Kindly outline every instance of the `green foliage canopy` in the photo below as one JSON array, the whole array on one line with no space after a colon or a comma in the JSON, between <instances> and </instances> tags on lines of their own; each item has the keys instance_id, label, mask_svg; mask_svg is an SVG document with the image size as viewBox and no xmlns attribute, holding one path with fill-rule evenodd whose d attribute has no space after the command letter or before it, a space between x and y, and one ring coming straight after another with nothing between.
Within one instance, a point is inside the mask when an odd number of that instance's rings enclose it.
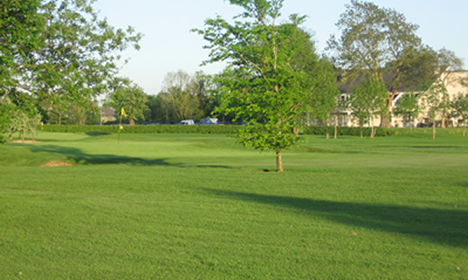
<instances>
[{"instance_id":1,"label":"green foliage canopy","mask_svg":"<svg viewBox=\"0 0 468 280\"><path fill-rule=\"evenodd\" d=\"M118 88L112 93L108 97L112 106L117 112L121 113L123 107L125 112L129 119L130 125L134 125L136 120L144 120L144 113L148 110L148 106L146 104L147 100L147 96L141 88L135 85L131 85L127 86L125 85Z\"/></svg>"},{"instance_id":2,"label":"green foliage canopy","mask_svg":"<svg viewBox=\"0 0 468 280\"><path fill-rule=\"evenodd\" d=\"M402 117L404 122L410 122L414 120L414 119L418 117L420 112L419 99L417 95L413 93L405 93L398 99L398 103L397 106L393 111L394 114Z\"/></svg>"},{"instance_id":3,"label":"green foliage canopy","mask_svg":"<svg viewBox=\"0 0 468 280\"><path fill-rule=\"evenodd\" d=\"M191 75L184 71L181 70L167 73L162 84L164 84L163 91L159 93L159 94L166 109L170 109L174 118L178 120L200 118L204 116L200 106L200 98L205 88L203 79L201 73Z\"/></svg>"},{"instance_id":4,"label":"green foliage canopy","mask_svg":"<svg viewBox=\"0 0 468 280\"><path fill-rule=\"evenodd\" d=\"M364 124L367 123L373 128L373 120L374 116L381 113L384 106L383 101L386 94L386 90L384 85L381 80L372 75L367 75L362 83L353 90L350 103L354 113L353 117L358 120L359 125L361 128L361 132ZM370 137L374 137L374 133L372 133ZM362 132L361 135L362 138Z\"/></svg>"},{"instance_id":5,"label":"green foliage canopy","mask_svg":"<svg viewBox=\"0 0 468 280\"><path fill-rule=\"evenodd\" d=\"M0 96L5 94L8 89L17 83L16 77L22 73L22 62L28 59L29 55L36 50L41 49L44 45L44 40L41 34L46 27L46 15L40 12L42 5L40 0L19 1L13 0L2 0L0 3L0 85Z\"/></svg>"},{"instance_id":6,"label":"green foliage canopy","mask_svg":"<svg viewBox=\"0 0 468 280\"><path fill-rule=\"evenodd\" d=\"M343 32L339 38L332 36L328 42L328 49L333 52L335 64L342 69L349 70L347 75L349 79L356 79L370 73L379 79L386 85L387 93L385 100L387 107L387 112L383 116L382 125L389 126L389 114L392 102L397 95L399 89L403 86L404 80L402 72L416 71L421 70L406 66L412 62L412 50L417 52L422 49L421 39L416 34L418 26L408 22L403 14L394 10L380 7L370 2L352 0L346 11L341 16L336 25ZM430 65L432 73L434 65ZM411 75L415 73L405 73ZM387 74L387 79L383 77Z\"/></svg>"},{"instance_id":7,"label":"green foliage canopy","mask_svg":"<svg viewBox=\"0 0 468 280\"><path fill-rule=\"evenodd\" d=\"M107 91L115 84L114 80L119 69L120 52L130 46L139 49L138 43L142 36L130 27L126 30L115 28L109 25L105 19L100 19L98 13L91 7L95 0L60 0L52 1L30 0L26 1L4 0L0 4L0 99L4 100L9 99L13 102L18 99L18 95L24 95L35 99L32 103L39 107L42 101L65 108L75 102L85 107L89 99ZM25 114L30 115L31 110L16 103L14 110L22 110ZM1 114L8 114L4 109Z\"/></svg>"},{"instance_id":8,"label":"green foliage canopy","mask_svg":"<svg viewBox=\"0 0 468 280\"><path fill-rule=\"evenodd\" d=\"M463 122L464 126L464 130L463 134L465 137L466 133L466 127L468 120L468 94L459 93L451 102L450 104L452 109L452 116L457 117Z\"/></svg>"},{"instance_id":9,"label":"green foliage canopy","mask_svg":"<svg viewBox=\"0 0 468 280\"><path fill-rule=\"evenodd\" d=\"M8 94L11 90L20 88L24 91L42 98L50 98L55 95L64 96L74 101L84 96L94 96L105 91L117 73L118 69L117 61L121 58L117 53L132 45L138 50L138 42L142 35L137 33L130 27L126 30L116 29L108 24L106 20L99 19L98 14L92 7L93 0L68 0L47 2L43 1L16 1L7 0L4 7L8 11L4 16L6 22L12 22L11 26L2 29L0 34L2 49L2 84L3 94ZM33 35L24 35L29 33Z\"/></svg>"},{"instance_id":10,"label":"green foliage canopy","mask_svg":"<svg viewBox=\"0 0 468 280\"><path fill-rule=\"evenodd\" d=\"M298 127L297 118L299 114L308 110L311 102L311 95L316 94L321 85L305 68L310 66L315 70L319 61L309 35L298 27L306 19L297 15L291 15L287 23L277 25L283 1L279 0L272 1L262 0L231 0L230 3L241 7L245 11L236 17L236 21L232 24L220 17L206 20L204 30L197 30L209 44L205 47L210 50L210 59L205 63L212 63L222 61L227 61L229 65L227 70L216 78L221 87L223 94L221 106L216 110L222 113L235 115L237 120L241 120L248 123L238 136L239 141L246 146L264 150L275 151L277 160L277 171L283 171L281 153L296 142L299 137L296 132ZM303 52L311 55L307 64L301 63L300 56Z\"/></svg>"},{"instance_id":11,"label":"green foliage canopy","mask_svg":"<svg viewBox=\"0 0 468 280\"><path fill-rule=\"evenodd\" d=\"M448 92L443 80L439 80L431 86L422 96L422 103L425 109L427 110L429 119L432 121L433 125L432 124L433 130L433 140L436 136L436 122L439 118L442 123L445 116L445 112L448 110L450 103Z\"/></svg>"}]
</instances>

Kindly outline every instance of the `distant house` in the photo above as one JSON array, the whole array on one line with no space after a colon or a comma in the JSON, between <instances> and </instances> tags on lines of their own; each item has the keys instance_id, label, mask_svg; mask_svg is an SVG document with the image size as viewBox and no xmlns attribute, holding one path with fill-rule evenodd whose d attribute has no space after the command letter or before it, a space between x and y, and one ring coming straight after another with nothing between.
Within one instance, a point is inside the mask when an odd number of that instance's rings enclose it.
<instances>
[{"instance_id":1,"label":"distant house","mask_svg":"<svg viewBox=\"0 0 468 280\"><path fill-rule=\"evenodd\" d=\"M112 122L117 120L117 115L114 109L110 107L105 107L100 110L99 113L101 117L101 123Z\"/></svg>"},{"instance_id":2,"label":"distant house","mask_svg":"<svg viewBox=\"0 0 468 280\"><path fill-rule=\"evenodd\" d=\"M464 85L461 81L465 79L468 81L468 71L445 71L440 76L437 81L434 81L433 85L438 82L442 82L445 86L447 90L448 98L451 102L458 94L468 94L468 85ZM414 121L406 122L401 117L397 117L393 116L392 121L393 126L398 127L415 127L421 124L427 124L429 121L428 108L425 109L420 99L420 105L422 105L422 109L419 114L418 118L413 120ZM458 126L458 119L454 118L449 115L444 116L446 125ZM408 92L402 92L393 100L392 107L395 108L398 104L398 99ZM426 92L420 92L420 94L424 94Z\"/></svg>"},{"instance_id":3,"label":"distant house","mask_svg":"<svg viewBox=\"0 0 468 280\"><path fill-rule=\"evenodd\" d=\"M460 93L468 94L468 85L459 82L463 79L468 79L468 71L445 71L433 84L440 81L444 83L447 89L450 100ZM416 127L422 123L427 123L429 118L427 109L423 109L417 118L409 122L405 122L402 117L391 115L391 124L395 127ZM337 124L340 126L358 126L357 122L353 117L353 110L345 106L339 107L332 113L337 119ZM339 104L350 100L352 91L361 81L358 79L350 83L342 83L339 87L341 93L339 97ZM413 93L416 94L423 94L431 87L423 88L417 88L414 90L409 90L409 87L404 87L397 89L397 93L392 102L392 111L398 104L398 100L405 94ZM447 115L446 123L457 126L458 122L459 121ZM376 115L373 119L373 126L380 126L381 120L380 115ZM391 74L384 74L384 79L389 79ZM367 124L364 126L369 126L372 124Z\"/></svg>"}]
</instances>

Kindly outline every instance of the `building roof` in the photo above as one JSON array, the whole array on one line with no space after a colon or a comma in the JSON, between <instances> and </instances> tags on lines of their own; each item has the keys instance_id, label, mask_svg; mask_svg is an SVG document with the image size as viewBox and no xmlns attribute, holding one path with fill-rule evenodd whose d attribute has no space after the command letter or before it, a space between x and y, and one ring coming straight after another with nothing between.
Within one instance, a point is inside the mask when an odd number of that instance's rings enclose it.
<instances>
[{"instance_id":1,"label":"building roof","mask_svg":"<svg viewBox=\"0 0 468 280\"><path fill-rule=\"evenodd\" d=\"M402 75L399 85L395 90L393 87L392 82L394 78L397 73L393 69L389 69L384 71L383 76L387 89L391 91L403 92L418 91L425 91L436 81L438 77L435 73L439 71L434 71L434 75L430 76L430 73L420 73L420 75L416 72L411 75ZM350 93L358 86L363 82L365 75L364 71L358 74L354 74L348 71L343 71L343 75L338 76L338 87L341 93ZM440 68L448 70L449 67L442 67ZM459 71L450 71L453 72L461 72ZM444 71L439 72L443 74Z\"/></svg>"},{"instance_id":2,"label":"building roof","mask_svg":"<svg viewBox=\"0 0 468 280\"><path fill-rule=\"evenodd\" d=\"M101 109L101 116L104 117L116 117L117 115L115 111L112 107L106 107Z\"/></svg>"}]
</instances>

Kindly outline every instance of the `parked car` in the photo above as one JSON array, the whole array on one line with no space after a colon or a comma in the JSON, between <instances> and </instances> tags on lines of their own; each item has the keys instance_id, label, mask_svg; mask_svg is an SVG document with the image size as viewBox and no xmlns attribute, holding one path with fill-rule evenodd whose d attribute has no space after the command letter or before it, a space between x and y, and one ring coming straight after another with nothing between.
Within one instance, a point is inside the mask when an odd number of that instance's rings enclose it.
<instances>
[{"instance_id":1,"label":"parked car","mask_svg":"<svg viewBox=\"0 0 468 280\"><path fill-rule=\"evenodd\" d=\"M195 124L193 119L189 119L187 120L183 120L178 124L185 125L193 125Z\"/></svg>"},{"instance_id":2,"label":"parked car","mask_svg":"<svg viewBox=\"0 0 468 280\"><path fill-rule=\"evenodd\" d=\"M433 123L419 123L418 122L417 127L432 127L433 125Z\"/></svg>"},{"instance_id":3,"label":"parked car","mask_svg":"<svg viewBox=\"0 0 468 280\"><path fill-rule=\"evenodd\" d=\"M218 119L216 118L203 118L200 120L200 124L218 124Z\"/></svg>"}]
</instances>

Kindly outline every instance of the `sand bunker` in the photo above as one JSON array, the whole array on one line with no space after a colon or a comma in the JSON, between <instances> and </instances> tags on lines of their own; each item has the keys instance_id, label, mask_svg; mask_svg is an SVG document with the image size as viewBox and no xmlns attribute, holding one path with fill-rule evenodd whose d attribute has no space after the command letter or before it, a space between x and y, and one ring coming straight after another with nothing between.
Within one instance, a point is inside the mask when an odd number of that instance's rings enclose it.
<instances>
[{"instance_id":1,"label":"sand bunker","mask_svg":"<svg viewBox=\"0 0 468 280\"><path fill-rule=\"evenodd\" d=\"M73 164L67 162L59 161L52 161L46 164L42 165L42 167L46 167L63 166L73 166Z\"/></svg>"}]
</instances>

